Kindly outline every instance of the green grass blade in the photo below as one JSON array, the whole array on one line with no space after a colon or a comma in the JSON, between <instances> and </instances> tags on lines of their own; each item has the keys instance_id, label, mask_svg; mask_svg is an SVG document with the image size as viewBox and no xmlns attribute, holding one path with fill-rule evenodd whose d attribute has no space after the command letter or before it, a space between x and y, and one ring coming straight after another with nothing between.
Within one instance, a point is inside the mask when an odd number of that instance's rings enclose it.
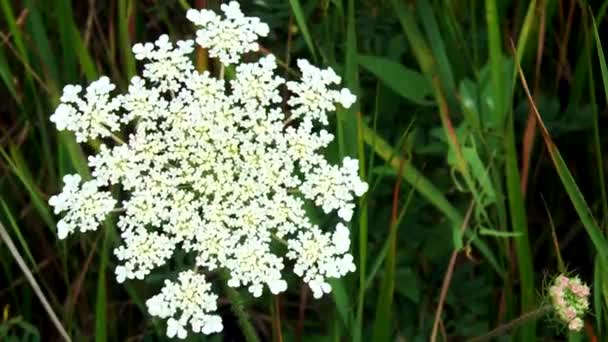
<instances>
[{"instance_id":1,"label":"green grass blade","mask_svg":"<svg viewBox=\"0 0 608 342\"><path fill-rule=\"evenodd\" d=\"M2 224L0 222L0 238L9 250L12 256L25 276L28 282L41 302L43 307L50 319L57 329L64 340L68 342L71 342L71 339L55 313L45 295L38 284L32 273L28 267Z\"/></svg>"},{"instance_id":2,"label":"green grass blade","mask_svg":"<svg viewBox=\"0 0 608 342\"><path fill-rule=\"evenodd\" d=\"M560 179L571 201L586 232L603 261L608 262L608 243L605 238L595 220L590 209L575 180L568 168L559 151L552 139L532 98L522 71L519 66L519 72L522 83L530 104L536 117L546 146L552 161Z\"/></svg>"},{"instance_id":3,"label":"green grass blade","mask_svg":"<svg viewBox=\"0 0 608 342\"><path fill-rule=\"evenodd\" d=\"M365 149L365 144L361 128L362 118L360 111L362 99L360 89L357 57L358 53L355 11L355 4L354 0L348 0L347 5L346 47L345 66L345 74L346 86L358 96L358 101L348 111L338 111L338 125L343 125L344 140L353 148L346 148L346 153L354 155L356 152L359 162L359 174L362 180L367 178L365 167L366 162ZM355 342L360 342L363 326L363 313L365 302L365 275L367 271L368 222L367 194L359 199L358 230L358 246L359 258L358 263L359 283L355 319L351 330L352 340Z\"/></svg>"},{"instance_id":4,"label":"green grass blade","mask_svg":"<svg viewBox=\"0 0 608 342\"><path fill-rule=\"evenodd\" d=\"M359 270L359 290L357 307L355 332L353 335L353 342L360 342L363 323L363 313L365 300L367 265L368 228L368 198L369 194L366 194L359 199ZM361 115L358 113L358 144L359 176L363 179L367 179L365 157L365 144L363 136Z\"/></svg>"},{"instance_id":5,"label":"green grass blade","mask_svg":"<svg viewBox=\"0 0 608 342\"><path fill-rule=\"evenodd\" d=\"M488 30L489 55L491 70L491 76L493 88L493 97L494 103L492 115L490 114L491 122L487 122L488 126L501 127L504 121L505 113L505 106L506 102L504 98L505 94L504 86L505 86L504 80L503 65L504 60L502 52L502 41L500 36L499 21L499 17L497 11L496 0L488 0L485 2L486 10L486 18Z\"/></svg>"},{"instance_id":6,"label":"green grass blade","mask_svg":"<svg viewBox=\"0 0 608 342\"><path fill-rule=\"evenodd\" d=\"M91 56L85 46L79 31L73 20L74 19L71 2L68 0L58 0L56 8L58 12L58 20L63 56L63 66L65 79L69 82L74 82L77 78L76 69L77 61L79 62L86 76L89 81L93 80L97 78L97 72Z\"/></svg>"},{"instance_id":7,"label":"green grass blade","mask_svg":"<svg viewBox=\"0 0 608 342\"><path fill-rule=\"evenodd\" d=\"M328 282L332 288L332 297L334 301L338 315L344 325L348 327L351 321L352 321L350 313L351 304L351 298L348 293L345 283L344 279L329 279Z\"/></svg>"},{"instance_id":8,"label":"green grass blade","mask_svg":"<svg viewBox=\"0 0 608 342\"><path fill-rule=\"evenodd\" d=\"M25 61L29 60L28 56L28 52L25 46L21 29L18 27L14 13L11 5L8 0L0 0L0 6L2 10L4 16L3 17L7 24L17 51Z\"/></svg>"},{"instance_id":9,"label":"green grass blade","mask_svg":"<svg viewBox=\"0 0 608 342\"><path fill-rule=\"evenodd\" d=\"M357 117L362 99L358 96L358 101L348 109L339 108L337 112L338 120L337 124L339 127L338 132L339 136L338 138L342 144L341 146L340 157L349 156L356 156L357 152L358 135L357 122ZM353 0L349 0L346 39L345 70L345 84L355 95L359 95L359 81L357 57L357 43L355 26L356 26L354 11L354 4Z\"/></svg>"},{"instance_id":10,"label":"green grass blade","mask_svg":"<svg viewBox=\"0 0 608 342\"><path fill-rule=\"evenodd\" d=\"M3 49L0 49L0 76L6 88L17 103L20 103L21 101L20 97L17 94L13 81L12 75Z\"/></svg>"},{"instance_id":11,"label":"green grass blade","mask_svg":"<svg viewBox=\"0 0 608 342\"><path fill-rule=\"evenodd\" d=\"M591 211L567 166L556 146L552 144L548 148L552 157L556 170L581 221L587 233L591 239L598 253L602 258L608 262L608 243L592 215Z\"/></svg>"},{"instance_id":12,"label":"green grass blade","mask_svg":"<svg viewBox=\"0 0 608 342\"><path fill-rule=\"evenodd\" d=\"M592 289L593 293L593 309L595 318L597 333L601 337L604 329L602 324L603 320L604 304L605 300L604 293L606 286L605 280L606 278L605 267L601 259L597 255L594 259L594 285Z\"/></svg>"},{"instance_id":13,"label":"green grass blade","mask_svg":"<svg viewBox=\"0 0 608 342\"><path fill-rule=\"evenodd\" d=\"M519 34L516 46L515 56L517 61L521 61L524 56L526 49L527 43L531 32L533 28L533 25L536 21L537 16L537 12L536 0L532 0L529 4L524 21ZM517 77L515 77L517 73L517 69L515 67L513 71L514 75L512 82L513 88L517 82Z\"/></svg>"},{"instance_id":14,"label":"green grass blade","mask_svg":"<svg viewBox=\"0 0 608 342\"><path fill-rule=\"evenodd\" d=\"M317 56L316 51L307 23L307 19L302 8L301 4L299 0L289 0L290 5L295 19L307 45L312 55L315 62L317 61Z\"/></svg>"},{"instance_id":15,"label":"green grass blade","mask_svg":"<svg viewBox=\"0 0 608 342\"><path fill-rule=\"evenodd\" d=\"M20 151L13 147L10 148L10 157L7 151L0 147L0 154L8 165L11 170L23 184L31 200L34 207L40 216L49 228L54 231L55 227L55 221L52 216L45 201L42 196L37 186L35 181L30 173L29 169L25 164L21 155Z\"/></svg>"},{"instance_id":16,"label":"green grass blade","mask_svg":"<svg viewBox=\"0 0 608 342\"><path fill-rule=\"evenodd\" d=\"M608 219L608 198L605 177L603 156L601 146L601 135L599 125L599 116L597 108L597 104L595 91L590 91L591 102L593 117L593 138L597 170L600 187L600 191L602 202L602 220L605 224ZM602 47L597 33L597 29L593 21L593 28L597 51L603 82L605 98L608 102L608 70L604 56ZM593 66L590 53L586 53L588 70L589 89L596 90L595 79L593 71ZM590 40L586 39L587 52L590 52Z\"/></svg>"},{"instance_id":17,"label":"green grass blade","mask_svg":"<svg viewBox=\"0 0 608 342\"><path fill-rule=\"evenodd\" d=\"M35 267L36 263L34 258L29 248L26 240L21 232L20 228L17 224L17 222L10 209L4 200L4 199L0 198L0 206L4 212L4 216L9 223L11 228L12 228L13 232L17 239L29 262L31 267Z\"/></svg>"},{"instance_id":18,"label":"green grass blade","mask_svg":"<svg viewBox=\"0 0 608 342\"><path fill-rule=\"evenodd\" d=\"M61 67L63 71L63 75L64 81L73 82L76 80L76 68L77 62L74 43L73 38L74 34L72 33L74 29L72 20L73 16L70 1L68 0L57 0L54 5L57 17L62 19L57 20L61 49L62 57L62 63Z\"/></svg>"},{"instance_id":19,"label":"green grass blade","mask_svg":"<svg viewBox=\"0 0 608 342\"><path fill-rule=\"evenodd\" d=\"M435 74L435 62L432 53L428 47L418 26L411 5L406 5L402 0L391 0L395 12L406 36L412 51L423 73L431 77Z\"/></svg>"},{"instance_id":20,"label":"green grass blade","mask_svg":"<svg viewBox=\"0 0 608 342\"><path fill-rule=\"evenodd\" d=\"M505 169L507 188L508 202L511 219L512 232L521 235L513 240L515 245L520 281L521 305L520 309L522 313L528 312L534 309L535 305L535 295L533 262L529 239L524 199L521 188L520 176L518 167L515 137L513 120L509 120L505 134L505 141L504 146L506 154L505 159ZM522 326L520 338L524 341L536 341L535 322L531 321Z\"/></svg>"},{"instance_id":21,"label":"green grass blade","mask_svg":"<svg viewBox=\"0 0 608 342\"><path fill-rule=\"evenodd\" d=\"M606 101L608 101L608 70L601 42L595 21L592 17L593 23L594 34L596 45L596 49L599 61L602 79L604 87L604 93Z\"/></svg>"},{"instance_id":22,"label":"green grass blade","mask_svg":"<svg viewBox=\"0 0 608 342\"><path fill-rule=\"evenodd\" d=\"M97 281L96 303L95 308L95 342L102 342L107 341L107 330L108 326L107 319L107 301L106 278L106 273L109 256L109 248L108 244L109 236L111 230L105 227L103 232L104 236L101 251L101 256L99 268L99 273Z\"/></svg>"},{"instance_id":23,"label":"green grass blade","mask_svg":"<svg viewBox=\"0 0 608 342\"><path fill-rule=\"evenodd\" d=\"M73 37L78 58L81 66L88 81L92 81L98 78L98 75L93 59L85 46L79 31L74 28L72 31Z\"/></svg>"},{"instance_id":24,"label":"green grass blade","mask_svg":"<svg viewBox=\"0 0 608 342\"><path fill-rule=\"evenodd\" d=\"M455 90L456 86L450 62L448 58L443 37L442 37L434 13L428 0L423 0L416 2L423 26L426 32L430 46L437 63L437 69L443 85L450 94Z\"/></svg>"},{"instance_id":25,"label":"green grass blade","mask_svg":"<svg viewBox=\"0 0 608 342\"><path fill-rule=\"evenodd\" d=\"M30 108L29 111L34 111L37 115L38 125L43 127L46 124L41 103L42 97L37 88L34 82L34 77L32 73L36 72L31 64L29 51L28 51L23 37L22 30L18 25L14 15L13 10L10 4L7 0L1 0L0 3L4 19L7 23L16 51L13 51L21 64L23 64L25 71L25 96L31 97L34 109ZM52 156L50 152L50 138L46 129L37 130L40 136L43 153L41 156L45 163L50 164ZM11 44L7 40L6 44Z\"/></svg>"},{"instance_id":26,"label":"green grass blade","mask_svg":"<svg viewBox=\"0 0 608 342\"><path fill-rule=\"evenodd\" d=\"M515 246L520 282L520 312L524 313L533 310L536 304L535 299L533 257L530 246L525 205L525 201L521 187L521 180L519 170L515 137L514 119L513 115L508 115L505 123L505 114L511 110L505 107L509 102L506 92L505 81L503 64L502 41L500 35L498 11L495 0L490 0L485 2L486 8L486 18L489 35L489 52L494 103L494 109L491 124L504 128L505 171L507 196L512 232L521 235L513 241ZM521 327L519 338L525 341L536 341L536 322L532 320ZM515 54L518 59L525 49L529 27L524 29ZM515 62L519 64L519 59Z\"/></svg>"},{"instance_id":27,"label":"green grass blade","mask_svg":"<svg viewBox=\"0 0 608 342\"><path fill-rule=\"evenodd\" d=\"M135 8L135 2L128 0L119 0L118 5L118 18L119 40L121 48L123 52L123 62L128 80L136 74L136 67L134 58L131 49L131 41L129 33L129 21Z\"/></svg>"},{"instance_id":28,"label":"green grass blade","mask_svg":"<svg viewBox=\"0 0 608 342\"><path fill-rule=\"evenodd\" d=\"M66 150L72 167L81 175L86 178L90 173L88 166L87 159L83 151L81 146L76 142L75 138L72 133L66 132L59 132L58 134L60 145L60 147Z\"/></svg>"},{"instance_id":29,"label":"green grass blade","mask_svg":"<svg viewBox=\"0 0 608 342\"><path fill-rule=\"evenodd\" d=\"M401 175L397 175L398 179L394 188L393 209L389 232L389 236L377 259L376 264L379 268L380 262L385 262L385 271L381 281L379 294L376 308L376 312L373 329L373 341L389 341L392 335L393 320L392 316L395 287L395 282L397 255L397 235L398 229L410 203L415 189L411 187L406 197L403 207L397 216L399 191L401 186ZM371 279L378 268L374 267L369 278ZM397 172L402 171L403 165L400 165L400 170ZM402 161L403 164L408 161ZM365 286L368 286L367 281Z\"/></svg>"},{"instance_id":30,"label":"green grass blade","mask_svg":"<svg viewBox=\"0 0 608 342\"><path fill-rule=\"evenodd\" d=\"M41 65L44 67L49 77L46 78L48 88L57 93L58 85L60 81L58 65L55 53L51 47L51 44L48 36L46 32L45 23L38 7L41 5L34 0L26 0L25 3L29 11L27 23L32 36L32 42L38 52ZM59 96L56 94L51 94L51 96Z\"/></svg>"}]
</instances>

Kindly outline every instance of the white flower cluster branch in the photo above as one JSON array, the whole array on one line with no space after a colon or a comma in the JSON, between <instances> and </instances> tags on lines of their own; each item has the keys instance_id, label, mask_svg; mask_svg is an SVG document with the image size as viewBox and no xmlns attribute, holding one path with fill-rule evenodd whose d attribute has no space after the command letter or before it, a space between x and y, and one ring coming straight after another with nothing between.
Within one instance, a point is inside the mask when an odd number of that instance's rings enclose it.
<instances>
[{"instance_id":1,"label":"white flower cluster branch","mask_svg":"<svg viewBox=\"0 0 608 342\"><path fill-rule=\"evenodd\" d=\"M190 325L192 331L208 334L222 331L223 327L221 317L211 313L217 309L217 295L211 293L211 284L207 283L205 277L192 271L185 271L180 273L178 277L179 283L175 283L169 280L165 280L165 285L160 293L147 300L146 303L150 314L163 318L168 318L167 323L167 334L170 338L176 336L182 339L187 337L186 325Z\"/></svg>"},{"instance_id":2,"label":"white flower cluster branch","mask_svg":"<svg viewBox=\"0 0 608 342\"><path fill-rule=\"evenodd\" d=\"M245 17L241 11L238 2L232 0L230 3L221 5L221 10L226 14L224 18L212 11L204 10L199 11L192 9L187 12L187 18L200 28L197 32L196 42L203 47L208 48L210 57L217 57L223 65L237 64L241 55L251 51L257 51L259 47L257 41L259 36L266 37L269 32L269 27L258 18L254 17Z\"/></svg>"},{"instance_id":3,"label":"white flower cluster branch","mask_svg":"<svg viewBox=\"0 0 608 342\"><path fill-rule=\"evenodd\" d=\"M103 138L98 154L88 157L92 179L83 183L79 175L66 175L64 191L48 201L57 214L64 214L58 225L58 236L62 239L76 230L83 232L97 229L110 212L117 213L122 244L114 250L119 263L116 269L116 280L141 279L169 261L176 249L195 255L196 269L207 271L223 270L228 273L230 287L245 287L253 296L260 297L266 288L275 295L288 289L282 273L288 266L310 286L316 299L332 290L327 278L338 278L355 270L347 224L352 219L356 198L368 191L368 185L358 177L358 160L345 158L340 165L331 165L322 154L334 137L324 128L328 123L327 115L339 106L349 108L357 98L347 89L339 88L340 78L332 69L318 69L305 60L297 61L303 79L288 81L276 75L277 63L272 54L250 63L241 62L241 55L258 49L257 38L268 34L269 28L257 18L244 17L236 1L221 6L224 16L205 10L189 10L187 16L198 28L196 42L225 65L235 64L236 76L229 80L214 77L208 72L196 72L191 57L194 47L193 40L171 42L165 34L153 43L137 44L132 47L136 58L144 62L142 75L133 78L126 94L113 94L114 87L106 76L91 84L82 95L80 86L66 85L59 106L51 118L59 130L73 131L79 142ZM182 271L177 282L166 281L161 293L146 301L150 314L167 320L167 336L185 338L190 331L208 334L222 330L221 318L215 314L217 297L201 272ZM325 232L307 217L305 206L315 206L328 215L335 215L335 230ZM287 108L282 107L281 86L291 93ZM109 187L120 189L123 196L120 201L112 197ZM287 248L285 256L275 252Z\"/></svg>"}]
</instances>

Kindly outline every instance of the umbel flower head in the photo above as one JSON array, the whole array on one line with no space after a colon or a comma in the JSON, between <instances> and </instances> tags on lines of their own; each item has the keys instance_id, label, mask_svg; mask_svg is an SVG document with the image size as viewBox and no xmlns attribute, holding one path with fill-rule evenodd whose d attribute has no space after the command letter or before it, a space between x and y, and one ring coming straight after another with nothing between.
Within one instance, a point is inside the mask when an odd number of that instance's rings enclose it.
<instances>
[{"instance_id":1,"label":"umbel flower head","mask_svg":"<svg viewBox=\"0 0 608 342\"><path fill-rule=\"evenodd\" d=\"M172 42L163 34L156 42L133 45L134 58L144 61L142 76L132 78L127 94L114 95L115 86L105 76L84 89L76 85L65 86L59 107L51 118L59 130L72 130L79 142L103 138L98 153L88 158L92 178L83 183L79 175L66 175L64 191L48 201L57 214L66 213L57 226L60 239L77 230L82 232L96 229L110 212L118 213L121 245L114 250L119 263L115 270L117 282L143 278L168 261L177 250L191 254L196 262L192 269L179 273L176 282L168 279L160 293L146 301L150 314L167 320L167 335L186 338L188 331L211 333L223 330L221 320L215 313L217 298L202 272L226 271L230 287L245 287L257 298L267 289L276 294L288 289L282 273L289 267L308 284L317 299L332 290L327 278L339 278L355 269L350 250L349 230L346 226L353 216L355 198L364 194L369 186L358 177L358 161L346 157L339 166L328 163L321 153L335 137L324 128L328 123L327 115L339 106L348 108L356 99L348 89L338 88L341 78L331 69L320 69L303 60L297 61L303 79L287 81L276 74L277 64L274 56L269 55L253 62L241 62L241 55L258 49L257 38L268 33L268 26L256 18L244 17L236 1L221 6L224 16L205 10L189 10L187 16L198 28L196 42L224 65L234 65L236 73L232 79L215 78L208 72L196 72L191 59L195 42L191 40ZM335 230L326 231L308 219L307 209L315 206L328 215L334 215ZM284 109L281 86L291 92ZM118 193L123 194L120 199L112 197ZM283 256L277 250L287 250Z\"/></svg>"},{"instance_id":2,"label":"umbel flower head","mask_svg":"<svg viewBox=\"0 0 608 342\"><path fill-rule=\"evenodd\" d=\"M588 310L589 306L588 298L590 294L590 290L588 286L581 281L578 277L569 277L562 274L556 277L549 289L549 298L558 318L567 325L568 329L574 331L580 331L583 326L583 319Z\"/></svg>"}]
</instances>

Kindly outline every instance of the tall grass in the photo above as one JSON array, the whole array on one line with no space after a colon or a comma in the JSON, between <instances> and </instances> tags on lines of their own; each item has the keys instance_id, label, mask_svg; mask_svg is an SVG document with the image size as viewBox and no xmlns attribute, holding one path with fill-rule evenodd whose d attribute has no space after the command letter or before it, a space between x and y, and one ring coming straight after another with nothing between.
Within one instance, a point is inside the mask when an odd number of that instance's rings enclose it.
<instances>
[{"instance_id":1,"label":"tall grass","mask_svg":"<svg viewBox=\"0 0 608 342\"><path fill-rule=\"evenodd\" d=\"M276 54L288 77L298 57L333 67L360 99L354 108L338 111L332 121L337 141L325 152L332 161L351 155L360 160L360 176L370 184L370 191L359 202L351 227L357 271L344 279L332 281L333 295L316 302L297 279L289 279L291 289L281 297L265 296L257 301L225 290L219 304L226 328L222 336L190 336L191 341L241 340L246 337L277 341L384 341L463 340L484 334L540 307L547 276L561 272L561 262L593 285L592 316L588 317L584 333L568 337L600 341L608 340L608 245L606 241L608 206L606 183L606 106L608 102L608 76L602 38L607 26L604 16L608 1L468 1L269 0L241 3L246 12L260 16L272 26L272 35L262 43L262 51ZM55 237L55 217L46 205L49 195L57 192L63 174L87 171L86 155L97 147L95 143L81 148L70 134L57 133L49 121L64 84L82 84L108 74L124 89L138 68L128 49L133 43L153 39L165 31L180 39L192 31L184 18L185 7L216 7L220 1L136 1L0 0L0 171L0 223L9 235L0 242L0 340L59 340L62 334L48 318L52 311L74 341L164 340L164 324L148 317L143 303L170 273L120 286L113 280L115 228L110 219L100 231L62 242ZM535 317L502 334L505 340L522 341L554 340L566 334L545 319ZM200 48L196 54L198 68L214 67ZM238 301L235 313L228 303ZM30 287L33 278L40 289ZM237 322L247 316L246 325Z\"/></svg>"}]
</instances>

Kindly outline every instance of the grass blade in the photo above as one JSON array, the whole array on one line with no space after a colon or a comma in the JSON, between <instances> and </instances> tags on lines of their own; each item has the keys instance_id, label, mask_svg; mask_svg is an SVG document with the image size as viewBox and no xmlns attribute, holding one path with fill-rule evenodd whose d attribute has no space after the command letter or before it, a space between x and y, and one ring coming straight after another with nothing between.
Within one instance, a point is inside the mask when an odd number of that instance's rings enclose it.
<instances>
[{"instance_id":1,"label":"grass blade","mask_svg":"<svg viewBox=\"0 0 608 342\"><path fill-rule=\"evenodd\" d=\"M589 91L590 95L593 115L593 139L596 161L602 204L602 210L603 218L602 220L605 224L608 219L608 197L606 187L603 158L601 144L599 122L599 118L595 91ZM597 29L593 21L593 28L597 52L600 66L604 89L605 98L608 102L608 70L604 56L602 47L597 33ZM595 79L593 71L593 64L591 60L591 53L586 53L587 59L589 78L588 76L590 89L596 89L595 83ZM590 52L590 39L586 39L588 49L587 52Z\"/></svg>"},{"instance_id":2,"label":"grass blade","mask_svg":"<svg viewBox=\"0 0 608 342\"><path fill-rule=\"evenodd\" d=\"M455 90L456 86L449 59L448 58L443 38L439 30L439 27L428 0L423 0L421 1L417 1L418 11L421 17L421 21L426 32L433 53L436 59L440 78L443 85L450 94Z\"/></svg>"},{"instance_id":3,"label":"grass blade","mask_svg":"<svg viewBox=\"0 0 608 342\"><path fill-rule=\"evenodd\" d=\"M57 85L60 80L57 61L55 53L52 49L44 24L43 18L38 7L40 4L33 0L26 0L25 3L29 11L27 23L32 35L32 41L38 53L41 65L46 69L48 76L46 79L48 88L56 92L58 88ZM58 94L51 94L54 98Z\"/></svg>"},{"instance_id":4,"label":"grass blade","mask_svg":"<svg viewBox=\"0 0 608 342\"><path fill-rule=\"evenodd\" d=\"M118 18L119 40L121 48L123 52L123 61L125 68L127 78L129 79L136 74L136 70L135 61L132 53L131 52L131 40L129 32L129 21L132 20L132 16L135 8L135 3L129 0L119 0L118 5Z\"/></svg>"},{"instance_id":5,"label":"grass blade","mask_svg":"<svg viewBox=\"0 0 608 342\"><path fill-rule=\"evenodd\" d=\"M502 41L500 35L498 10L495 0L487 0L485 4L485 8L489 39L489 53L494 106L489 126L504 127L505 171L507 195L512 231L522 235L514 241L520 281L521 303L520 311L524 313L533 310L535 306L534 278L533 263L529 239L523 193L521 187L521 180L519 172L514 127L514 120L512 114L505 123L505 117L507 110L508 97L506 93L503 63L505 59L502 50ZM529 321L521 327L519 338L525 341L536 341L536 330L535 321Z\"/></svg>"},{"instance_id":6,"label":"grass blade","mask_svg":"<svg viewBox=\"0 0 608 342\"><path fill-rule=\"evenodd\" d=\"M48 208L48 207L39 190L23 159L19 150L18 150L14 146L10 147L11 156L2 148L0 146L0 154L8 165L11 170L23 184L34 206L43 220L50 229L54 231L55 227L55 222Z\"/></svg>"},{"instance_id":7,"label":"grass blade","mask_svg":"<svg viewBox=\"0 0 608 342\"><path fill-rule=\"evenodd\" d=\"M366 179L365 160L365 144L361 130L362 118L360 111L362 98L359 84L358 51L354 0L348 0L347 7L345 73L346 86L358 96L358 101L346 111L338 111L338 125L342 125L342 130L345 140L353 148L347 148L344 152L350 155L357 155L359 162L359 174L362 179ZM351 337L354 342L360 342L363 326L363 313L365 302L365 275L367 271L368 222L367 194L359 198L358 231L358 246L359 258L358 262L359 282L355 319L351 331ZM340 297L334 295L337 304ZM339 307L341 312L345 309Z\"/></svg>"},{"instance_id":8,"label":"grass blade","mask_svg":"<svg viewBox=\"0 0 608 342\"><path fill-rule=\"evenodd\" d=\"M392 0L393 7L405 34L414 55L420 67L421 71L429 77L435 74L435 60L422 35L417 25L416 19L413 14L413 9L405 5L403 1L397 0Z\"/></svg>"},{"instance_id":9,"label":"grass blade","mask_svg":"<svg viewBox=\"0 0 608 342\"><path fill-rule=\"evenodd\" d=\"M101 258L99 268L99 273L97 283L97 287L95 311L95 342L102 342L107 341L107 308L106 273L109 256L109 247L108 245L109 235L111 231L108 226L103 228L105 228L102 233L104 236L101 251Z\"/></svg>"},{"instance_id":10,"label":"grass blade","mask_svg":"<svg viewBox=\"0 0 608 342\"><path fill-rule=\"evenodd\" d=\"M59 27L62 46L62 51L64 56L63 63L63 67L65 71L64 77L69 82L73 82L77 79L76 74L76 65L77 59L89 81L93 80L97 78L97 72L91 56L87 50L80 34L73 20L73 15L71 2L67 0L58 0L57 8L59 21Z\"/></svg>"},{"instance_id":11,"label":"grass blade","mask_svg":"<svg viewBox=\"0 0 608 342\"><path fill-rule=\"evenodd\" d=\"M69 336L59 320L34 277L12 241L2 223L0 223L0 239L4 241L10 252L27 279L35 293L41 302L46 312L64 340L69 342L71 340Z\"/></svg>"},{"instance_id":12,"label":"grass blade","mask_svg":"<svg viewBox=\"0 0 608 342\"><path fill-rule=\"evenodd\" d=\"M582 223L596 250L604 262L608 262L608 243L598 226L583 196L559 151L552 139L533 100L523 73L521 66L517 63L520 79L528 100L537 119L543 138L552 161L560 179Z\"/></svg>"},{"instance_id":13,"label":"grass blade","mask_svg":"<svg viewBox=\"0 0 608 342\"><path fill-rule=\"evenodd\" d=\"M502 42L500 37L499 22L496 3L496 0L489 0L485 2L486 8L486 19L488 28L489 50L489 55L491 70L491 76L493 87L494 111L490 117L492 121L487 124L494 127L501 127L504 121L505 111L505 96L503 72L503 63L504 59L502 53Z\"/></svg>"},{"instance_id":14,"label":"grass blade","mask_svg":"<svg viewBox=\"0 0 608 342\"><path fill-rule=\"evenodd\" d=\"M317 61L317 56L315 47L313 43L312 37L308 28L307 19L303 11L301 4L299 0L289 0L293 14L297 24L301 31L305 41L312 55L315 62Z\"/></svg>"},{"instance_id":15,"label":"grass blade","mask_svg":"<svg viewBox=\"0 0 608 342\"><path fill-rule=\"evenodd\" d=\"M32 267L36 266L35 260L29 248L26 240L21 232L21 230L17 224L17 222L11 211L5 201L0 197L0 205L8 222L9 222L12 229L20 244L23 251L24 251L29 262Z\"/></svg>"},{"instance_id":16,"label":"grass blade","mask_svg":"<svg viewBox=\"0 0 608 342\"><path fill-rule=\"evenodd\" d=\"M506 154L505 158L506 162L505 169L507 188L509 209L511 217L512 232L521 235L514 240L520 279L521 303L521 312L528 312L534 309L535 303L534 275L533 266L532 255L530 247L524 199L522 192L519 171L517 161L517 156L515 140L514 125L512 118L507 124L504 147ZM534 321L530 321L521 327L521 339L527 341L534 341L536 337Z\"/></svg>"},{"instance_id":17,"label":"grass blade","mask_svg":"<svg viewBox=\"0 0 608 342\"><path fill-rule=\"evenodd\" d=\"M0 77L11 95L17 103L20 103L21 101L20 97L17 94L13 81L11 72L3 49L0 49Z\"/></svg>"}]
</instances>

